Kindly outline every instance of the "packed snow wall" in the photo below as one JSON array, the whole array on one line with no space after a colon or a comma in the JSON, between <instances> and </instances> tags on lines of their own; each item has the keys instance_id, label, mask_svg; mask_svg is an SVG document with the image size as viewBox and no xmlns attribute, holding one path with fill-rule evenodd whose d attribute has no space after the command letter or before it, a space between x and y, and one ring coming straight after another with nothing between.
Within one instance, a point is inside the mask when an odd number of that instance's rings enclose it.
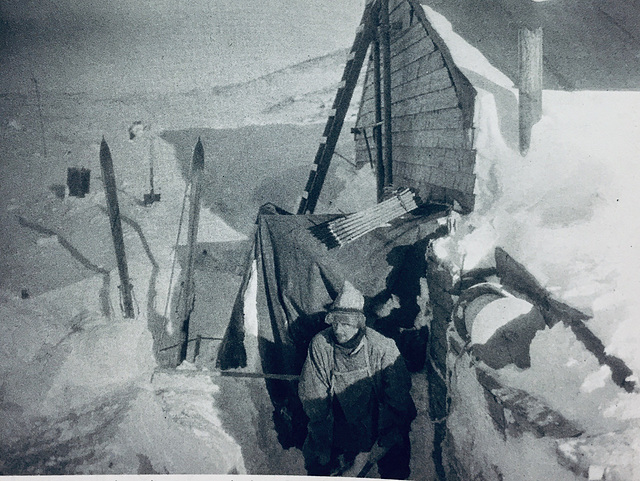
<instances>
[{"instance_id":1,"label":"packed snow wall","mask_svg":"<svg viewBox=\"0 0 640 481\"><path fill-rule=\"evenodd\" d=\"M527 472L527 479L575 480L581 479L633 480L638 476L636 447L638 428L615 419L601 408L611 396L631 395L636 389L631 370L621 359L606 353L602 343L587 325L589 316L560 301L542 287L526 269L499 247L495 254L495 266L465 272L431 250L427 254L427 276L432 312L428 370L430 414L434 425L434 461L440 478L447 481L472 479L493 480L518 480Z\"/></svg>"}]
</instances>

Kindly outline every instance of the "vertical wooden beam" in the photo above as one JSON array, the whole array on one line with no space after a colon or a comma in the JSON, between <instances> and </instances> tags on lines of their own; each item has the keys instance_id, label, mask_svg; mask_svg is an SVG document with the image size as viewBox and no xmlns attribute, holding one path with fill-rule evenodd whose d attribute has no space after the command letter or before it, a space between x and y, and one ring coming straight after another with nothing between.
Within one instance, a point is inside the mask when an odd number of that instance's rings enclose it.
<instances>
[{"instance_id":1,"label":"vertical wooden beam","mask_svg":"<svg viewBox=\"0 0 640 481\"><path fill-rule=\"evenodd\" d=\"M374 34L375 23L373 19L379 7L379 0L367 0L363 16L356 32L356 36L347 61L340 86L336 95L333 106L334 111L327 121L323 134L323 138L317 151L313 166L311 171L296 214L313 213L316 205L340 134L367 51Z\"/></svg>"},{"instance_id":2,"label":"vertical wooden beam","mask_svg":"<svg viewBox=\"0 0 640 481\"><path fill-rule=\"evenodd\" d=\"M392 163L392 127L391 104L391 62L390 39L389 0L382 0L380 8L380 38L382 50L383 84L383 118L384 144L384 186L391 186L393 182Z\"/></svg>"},{"instance_id":3,"label":"vertical wooden beam","mask_svg":"<svg viewBox=\"0 0 640 481\"><path fill-rule=\"evenodd\" d=\"M381 80L381 73L380 42L377 34L376 39L372 44L373 48L374 78L375 118L375 125L373 130L376 147L376 181L377 201L382 203L385 183L385 173L383 157L382 118Z\"/></svg>"},{"instance_id":4,"label":"vertical wooden beam","mask_svg":"<svg viewBox=\"0 0 640 481\"><path fill-rule=\"evenodd\" d=\"M132 292L132 287L129 281L128 269L123 238L123 235L118 203L116 182L110 150L103 136L100 148L100 160L103 182L105 189L107 205L118 268L121 285L120 285L124 315L125 318L134 318L135 316L133 305Z\"/></svg>"},{"instance_id":5,"label":"vertical wooden beam","mask_svg":"<svg viewBox=\"0 0 640 481\"><path fill-rule=\"evenodd\" d=\"M194 271L200 208L200 199L204 169L204 149L199 137L194 149L192 161L189 223L187 237L188 252L184 277L182 303L180 314L181 326L181 348L179 358L179 363L187 359L188 348L189 344L189 330L190 318L195 302L195 293L193 277ZM191 350L190 362L195 362L195 350Z\"/></svg>"},{"instance_id":6,"label":"vertical wooden beam","mask_svg":"<svg viewBox=\"0 0 640 481\"><path fill-rule=\"evenodd\" d=\"M541 119L542 111L543 58L543 32L541 27L533 28L523 27L519 29L518 38L519 62L519 125L520 151L523 156L527 154L530 144L532 127Z\"/></svg>"}]
</instances>

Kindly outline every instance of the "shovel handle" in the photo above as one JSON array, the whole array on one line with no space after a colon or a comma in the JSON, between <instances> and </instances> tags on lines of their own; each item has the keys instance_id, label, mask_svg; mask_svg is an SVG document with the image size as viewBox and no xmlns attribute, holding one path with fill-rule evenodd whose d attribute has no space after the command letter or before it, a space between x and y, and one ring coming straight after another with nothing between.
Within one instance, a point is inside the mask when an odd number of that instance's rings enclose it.
<instances>
[{"instance_id":1,"label":"shovel handle","mask_svg":"<svg viewBox=\"0 0 640 481\"><path fill-rule=\"evenodd\" d=\"M373 457L370 456L369 460L365 464L356 477L359 478L365 478L369 471L373 468L374 464L384 457L393 446L393 445L385 448L383 451L379 452L377 456Z\"/></svg>"},{"instance_id":2,"label":"shovel handle","mask_svg":"<svg viewBox=\"0 0 640 481\"><path fill-rule=\"evenodd\" d=\"M375 462L374 462L370 460L366 462L366 463L357 475L356 477L359 478L364 478L369 472L372 469Z\"/></svg>"}]
</instances>

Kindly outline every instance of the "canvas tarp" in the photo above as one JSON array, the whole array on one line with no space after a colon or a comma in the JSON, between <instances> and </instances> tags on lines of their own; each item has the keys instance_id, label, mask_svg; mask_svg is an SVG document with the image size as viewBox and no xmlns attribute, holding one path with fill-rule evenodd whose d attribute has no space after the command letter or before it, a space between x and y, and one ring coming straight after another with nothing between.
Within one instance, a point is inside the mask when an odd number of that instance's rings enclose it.
<instances>
[{"instance_id":1,"label":"canvas tarp","mask_svg":"<svg viewBox=\"0 0 640 481\"><path fill-rule=\"evenodd\" d=\"M331 248L317 236L324 224L340 215L291 215L272 205L267 205L260 209L255 237L254 252L257 268L257 287L258 346L262 370L266 373L299 374L306 355L308 343L315 334L326 327L324 320L326 309L336 297L345 279L349 281L365 295L365 312L368 324L385 334L392 337L399 332L412 328L418 309L416 298L420 291L419 278L424 276L424 250L429 240L443 234L445 229L437 219L446 214L441 209L409 214L369 233L341 247ZM246 367L247 357L245 347L245 301L252 268L248 268L233 309L232 316L218 355L218 366L223 369ZM380 306L390 299L393 293L401 304L381 318L378 314ZM404 347L396 339L402 352Z\"/></svg>"}]
</instances>

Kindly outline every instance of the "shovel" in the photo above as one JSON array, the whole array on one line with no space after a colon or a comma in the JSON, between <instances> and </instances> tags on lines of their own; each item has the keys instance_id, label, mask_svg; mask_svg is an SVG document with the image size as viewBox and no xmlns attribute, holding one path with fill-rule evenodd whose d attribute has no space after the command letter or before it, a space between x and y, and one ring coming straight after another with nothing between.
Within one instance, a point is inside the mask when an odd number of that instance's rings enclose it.
<instances>
[{"instance_id":1,"label":"shovel","mask_svg":"<svg viewBox=\"0 0 640 481\"><path fill-rule=\"evenodd\" d=\"M359 478L365 478L369 472L377 462L381 459L386 455L393 445L387 447L381 448L378 450L372 450L370 454L369 453L369 458L365 464L359 472L356 477Z\"/></svg>"}]
</instances>

